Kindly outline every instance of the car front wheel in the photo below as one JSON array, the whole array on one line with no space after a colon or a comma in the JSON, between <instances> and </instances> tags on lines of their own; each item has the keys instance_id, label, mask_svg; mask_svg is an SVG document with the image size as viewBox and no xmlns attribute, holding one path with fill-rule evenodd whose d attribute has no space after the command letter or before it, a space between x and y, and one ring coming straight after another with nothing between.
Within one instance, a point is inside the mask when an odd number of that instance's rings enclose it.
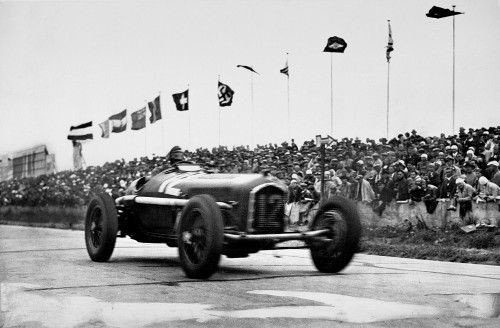
<instances>
[{"instance_id":1,"label":"car front wheel","mask_svg":"<svg viewBox=\"0 0 500 328\"><path fill-rule=\"evenodd\" d=\"M213 197L209 195L198 195L191 198L183 210L180 220L178 232L178 239L179 255L182 267L188 278L206 279L212 275L217 269L223 245L223 218L219 207Z\"/></svg>"},{"instance_id":2,"label":"car front wheel","mask_svg":"<svg viewBox=\"0 0 500 328\"><path fill-rule=\"evenodd\" d=\"M311 230L328 230L327 234L310 242L310 249L313 262L316 267L320 272L331 273L335 273L340 271L348 265L357 250L361 234L361 225L359 215L356 206L352 201L339 197L334 197L321 205L312 223Z\"/></svg>"},{"instance_id":3,"label":"car front wheel","mask_svg":"<svg viewBox=\"0 0 500 328\"><path fill-rule=\"evenodd\" d=\"M92 198L88 206L85 222L85 237L86 247L89 255L92 260L98 262L106 262L111 256L115 246L118 227L117 211L113 199L107 194L102 193L97 195Z\"/></svg>"}]
</instances>

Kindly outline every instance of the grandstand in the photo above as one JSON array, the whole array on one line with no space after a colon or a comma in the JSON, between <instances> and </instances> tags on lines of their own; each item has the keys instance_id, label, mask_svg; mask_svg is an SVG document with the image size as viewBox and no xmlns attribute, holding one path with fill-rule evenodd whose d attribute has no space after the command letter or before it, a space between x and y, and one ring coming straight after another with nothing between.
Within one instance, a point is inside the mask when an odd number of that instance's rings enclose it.
<instances>
[{"instance_id":1,"label":"grandstand","mask_svg":"<svg viewBox=\"0 0 500 328\"><path fill-rule=\"evenodd\" d=\"M416 131L404 133L390 140L365 140L342 138L326 149L325 196L338 195L354 200L367 209L365 216L371 222L387 223L391 220L399 224L404 219L414 227L442 228L451 223L462 225L474 223L496 226L500 223L500 172L498 168L500 159L500 127L461 130L457 136L419 136ZM169 159L164 156L144 157L127 161L123 159L97 166L48 174L54 171L53 158L48 153L46 147L41 146L25 151L16 153L6 160L10 165L4 166L14 179L0 182L0 206L53 206L72 207L86 205L93 193L106 192L117 197L124 194L126 186L139 177L152 175L158 167L164 167ZM251 173L266 172L290 186L288 204L297 211L312 214L312 206L303 206L308 198L318 202L321 177L321 167L316 143L312 139L300 145L284 142L280 144L258 145L255 149L245 146L229 148L220 146L211 150L204 148L184 152L186 159L200 164L207 170L222 173Z\"/></svg>"},{"instance_id":2,"label":"grandstand","mask_svg":"<svg viewBox=\"0 0 500 328\"><path fill-rule=\"evenodd\" d=\"M10 153L1 155L0 158L0 182L14 178L23 178L36 177L45 174L50 174L55 172L55 154L49 154L46 145L36 145L36 146Z\"/></svg>"}]
</instances>

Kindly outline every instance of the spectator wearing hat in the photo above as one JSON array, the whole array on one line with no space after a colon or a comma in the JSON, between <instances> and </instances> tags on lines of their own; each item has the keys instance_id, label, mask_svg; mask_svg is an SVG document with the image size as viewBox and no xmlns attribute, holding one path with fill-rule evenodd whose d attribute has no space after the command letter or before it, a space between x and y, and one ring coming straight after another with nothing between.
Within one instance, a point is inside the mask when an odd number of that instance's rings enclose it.
<instances>
[{"instance_id":1,"label":"spectator wearing hat","mask_svg":"<svg viewBox=\"0 0 500 328\"><path fill-rule=\"evenodd\" d=\"M436 187L437 188L440 186L442 181L441 178L440 172L438 172L439 166L437 163L429 163L428 166L426 173L424 177L426 180L428 185L432 185Z\"/></svg>"},{"instance_id":2,"label":"spectator wearing hat","mask_svg":"<svg viewBox=\"0 0 500 328\"><path fill-rule=\"evenodd\" d=\"M456 191L456 187L453 168L448 166L446 166L443 170L443 175L444 175L440 186L439 187L438 194L438 198L450 199L454 196Z\"/></svg>"},{"instance_id":3,"label":"spectator wearing hat","mask_svg":"<svg viewBox=\"0 0 500 328\"><path fill-rule=\"evenodd\" d=\"M324 174L324 190L325 194L323 195L325 199L327 199L337 194L339 183L341 184L342 182L339 177L335 177L335 183L332 179L332 177L330 171L325 171ZM321 191L321 179L318 179L315 186L315 190L319 191L318 193L322 192Z\"/></svg>"},{"instance_id":4,"label":"spectator wearing hat","mask_svg":"<svg viewBox=\"0 0 500 328\"><path fill-rule=\"evenodd\" d=\"M489 161L487 165L487 174L490 178L489 180L497 185L499 185L500 187L500 176L499 165L498 161Z\"/></svg>"},{"instance_id":5,"label":"spectator wearing hat","mask_svg":"<svg viewBox=\"0 0 500 328\"><path fill-rule=\"evenodd\" d=\"M393 192L396 201L401 202L408 201L410 197L409 194L408 182L404 171L400 169L398 169L394 174L394 176L391 182L391 188Z\"/></svg>"},{"instance_id":6,"label":"spectator wearing hat","mask_svg":"<svg viewBox=\"0 0 500 328\"><path fill-rule=\"evenodd\" d=\"M376 153L373 153L373 166L376 167L376 166L383 167L384 164L381 158L380 154Z\"/></svg>"},{"instance_id":7,"label":"spectator wearing hat","mask_svg":"<svg viewBox=\"0 0 500 328\"><path fill-rule=\"evenodd\" d=\"M417 164L417 169L420 173L425 174L426 170L427 172L429 162L428 160L428 156L426 153L422 153L420 156L420 160Z\"/></svg>"},{"instance_id":8,"label":"spectator wearing hat","mask_svg":"<svg viewBox=\"0 0 500 328\"><path fill-rule=\"evenodd\" d=\"M347 174L339 176L339 179L340 177L342 183L339 190L338 191L338 195L339 195L346 198L352 199L353 190L355 185L353 183L350 177L350 173L347 173Z\"/></svg>"},{"instance_id":9,"label":"spectator wearing hat","mask_svg":"<svg viewBox=\"0 0 500 328\"><path fill-rule=\"evenodd\" d=\"M248 159L244 159L240 169L239 173L252 173L252 168Z\"/></svg>"},{"instance_id":10,"label":"spectator wearing hat","mask_svg":"<svg viewBox=\"0 0 500 328\"><path fill-rule=\"evenodd\" d=\"M466 154L464 160L465 163L474 161L476 160L476 156L475 156L473 147L470 147L466 152Z\"/></svg>"},{"instance_id":11,"label":"spectator wearing hat","mask_svg":"<svg viewBox=\"0 0 500 328\"><path fill-rule=\"evenodd\" d=\"M478 198L485 201L494 201L500 194L500 186L499 186L494 183L490 181L485 177L481 176L478 181Z\"/></svg>"},{"instance_id":12,"label":"spectator wearing hat","mask_svg":"<svg viewBox=\"0 0 500 328\"><path fill-rule=\"evenodd\" d=\"M470 185L475 188L477 187L478 176L477 175L474 171L476 167L474 163L472 162L466 162L463 167L463 172L462 176L466 183Z\"/></svg>"},{"instance_id":13,"label":"spectator wearing hat","mask_svg":"<svg viewBox=\"0 0 500 328\"><path fill-rule=\"evenodd\" d=\"M356 200L368 203L370 203L377 198L376 197L371 185L370 184L364 177L363 172L360 173L362 174L358 174L356 178L357 182L355 194L355 196L354 196Z\"/></svg>"},{"instance_id":14,"label":"spectator wearing hat","mask_svg":"<svg viewBox=\"0 0 500 328\"><path fill-rule=\"evenodd\" d=\"M302 191L298 181L294 179L292 179L288 187L288 203L295 203L300 201Z\"/></svg>"},{"instance_id":15,"label":"spectator wearing hat","mask_svg":"<svg viewBox=\"0 0 500 328\"><path fill-rule=\"evenodd\" d=\"M424 219L425 215L424 210L425 206L422 202L427 194L427 187L425 183L425 180L420 177L417 177L414 184L409 191L411 201L410 204L411 205L410 210L410 222L415 225L420 226L427 227Z\"/></svg>"},{"instance_id":16,"label":"spectator wearing hat","mask_svg":"<svg viewBox=\"0 0 500 328\"><path fill-rule=\"evenodd\" d=\"M485 157L486 162L489 162L490 160L493 156L496 151L498 151L498 139L493 136L490 136L490 137L484 146L484 151L483 153Z\"/></svg>"},{"instance_id":17,"label":"spectator wearing hat","mask_svg":"<svg viewBox=\"0 0 500 328\"><path fill-rule=\"evenodd\" d=\"M375 185L374 191L378 197L378 202L377 207L373 210L381 216L386 207L388 203L390 203L394 196L393 190L391 186L391 179L389 171L387 166L383 167L380 172L380 173L376 180Z\"/></svg>"},{"instance_id":18,"label":"spectator wearing hat","mask_svg":"<svg viewBox=\"0 0 500 328\"><path fill-rule=\"evenodd\" d=\"M465 182L464 178L457 178L455 182L456 186L456 193L454 199L454 203L453 207L448 208L454 210L456 210L457 203L460 205L459 212L460 217L463 221L465 219L466 215L472 211L472 200L476 192L474 188Z\"/></svg>"},{"instance_id":19,"label":"spectator wearing hat","mask_svg":"<svg viewBox=\"0 0 500 328\"><path fill-rule=\"evenodd\" d=\"M449 155L445 157L444 168L449 168L452 170L453 174L454 177L457 178L461 175L461 171L459 167L456 165L455 164L455 159L453 156Z\"/></svg>"},{"instance_id":20,"label":"spectator wearing hat","mask_svg":"<svg viewBox=\"0 0 500 328\"><path fill-rule=\"evenodd\" d=\"M456 159L459 153L458 150L458 146L455 144L454 144L450 146L450 155L455 159Z\"/></svg>"}]
</instances>

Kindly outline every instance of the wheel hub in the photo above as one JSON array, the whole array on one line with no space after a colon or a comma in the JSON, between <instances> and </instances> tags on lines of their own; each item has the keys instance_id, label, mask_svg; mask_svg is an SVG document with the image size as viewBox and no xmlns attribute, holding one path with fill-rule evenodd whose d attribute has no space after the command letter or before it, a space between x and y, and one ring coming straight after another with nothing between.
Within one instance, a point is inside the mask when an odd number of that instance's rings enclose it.
<instances>
[{"instance_id":1,"label":"wheel hub","mask_svg":"<svg viewBox=\"0 0 500 328\"><path fill-rule=\"evenodd\" d=\"M182 235L182 239L185 244L191 245L192 243L192 234L188 231L184 231Z\"/></svg>"},{"instance_id":2,"label":"wheel hub","mask_svg":"<svg viewBox=\"0 0 500 328\"><path fill-rule=\"evenodd\" d=\"M346 237L347 233L347 225L345 220L342 214L335 210L329 210L331 211L326 211L320 219L316 228L317 229L329 229L330 231L327 235L327 239L325 240L329 245L328 247L333 250L340 246L342 246L345 242Z\"/></svg>"}]
</instances>

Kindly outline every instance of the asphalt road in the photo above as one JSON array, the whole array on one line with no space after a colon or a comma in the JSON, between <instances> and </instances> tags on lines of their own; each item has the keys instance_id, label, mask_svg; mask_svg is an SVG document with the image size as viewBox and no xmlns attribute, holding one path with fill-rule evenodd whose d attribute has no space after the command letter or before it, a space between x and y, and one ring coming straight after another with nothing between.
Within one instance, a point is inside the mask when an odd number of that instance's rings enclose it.
<instances>
[{"instance_id":1,"label":"asphalt road","mask_svg":"<svg viewBox=\"0 0 500 328\"><path fill-rule=\"evenodd\" d=\"M119 239L111 261L106 263L94 263L87 257L82 231L76 231L8 226L0 226L0 310L0 327L263 327L330 327L334 326L415 327L500 327L500 267L383 257L358 254L350 265L341 274L327 275L317 272L311 262L308 249L261 252L242 259L222 258L219 271L208 281L191 280L185 277L179 265L176 249L159 244L141 244L129 239Z\"/></svg>"}]
</instances>

